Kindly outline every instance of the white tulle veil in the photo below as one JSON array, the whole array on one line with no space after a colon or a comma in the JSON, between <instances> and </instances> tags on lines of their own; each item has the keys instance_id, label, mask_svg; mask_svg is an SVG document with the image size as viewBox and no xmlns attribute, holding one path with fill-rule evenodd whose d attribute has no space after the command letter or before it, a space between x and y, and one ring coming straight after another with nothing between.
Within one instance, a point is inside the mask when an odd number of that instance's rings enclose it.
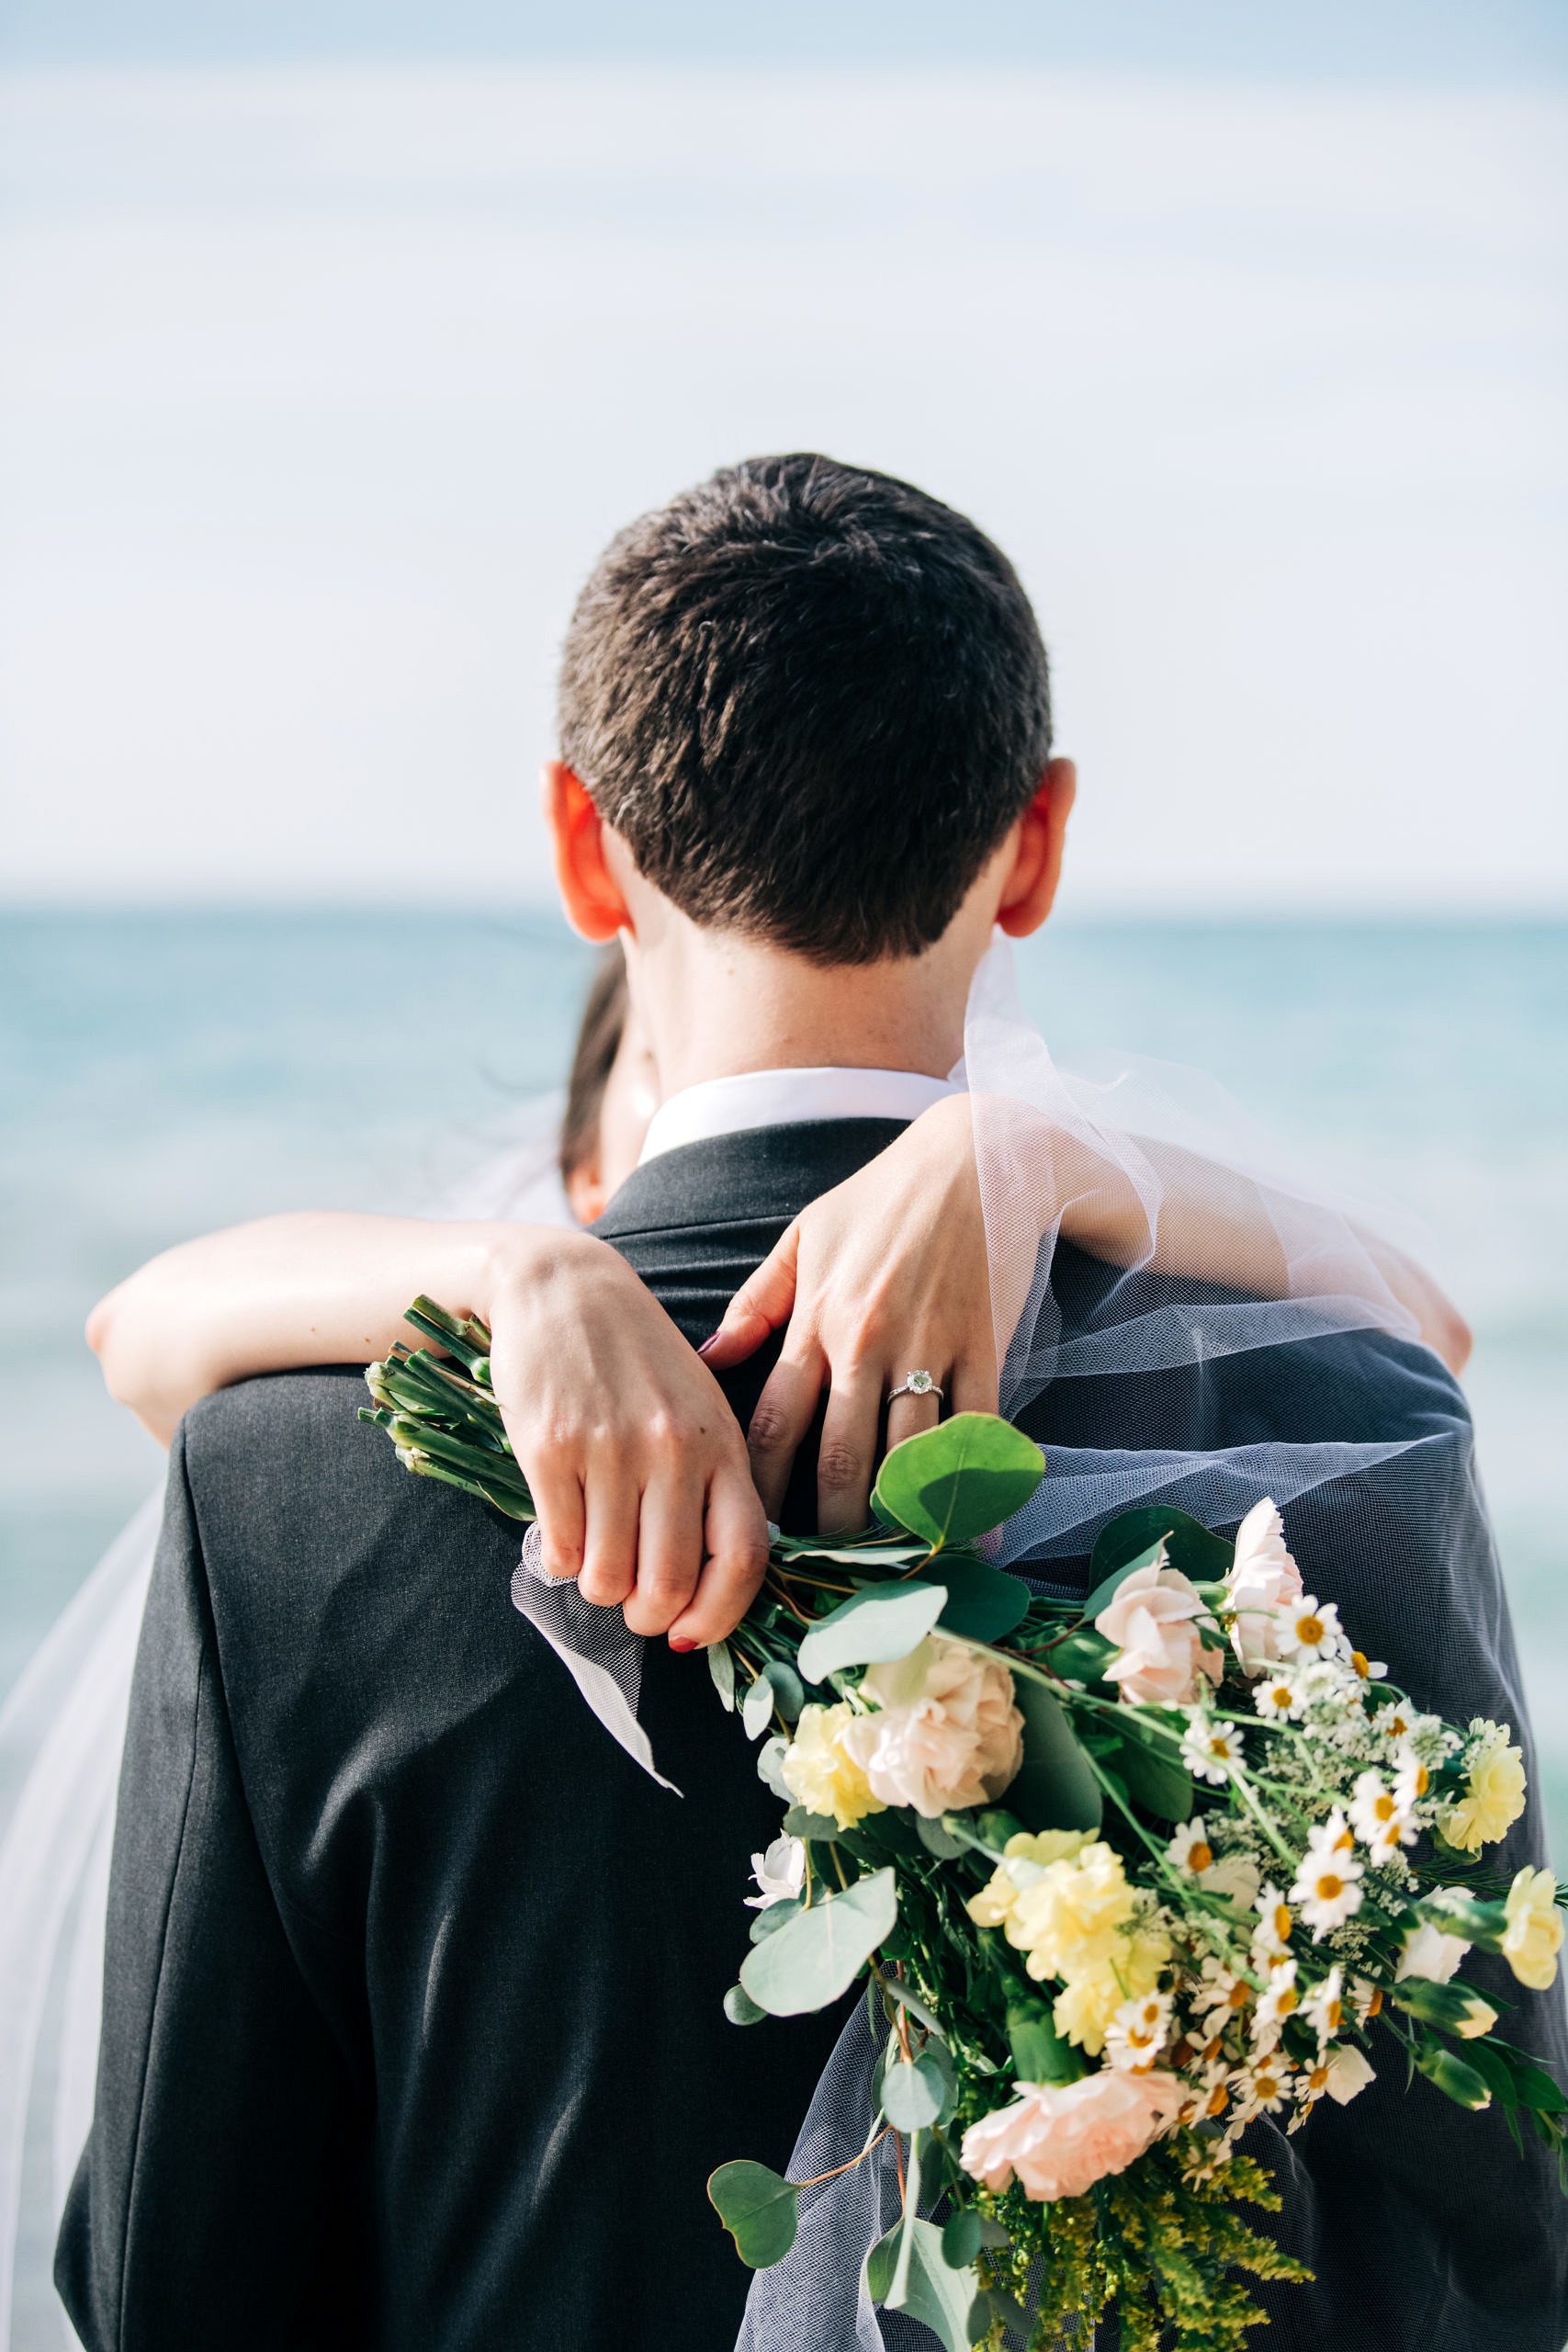
<instances>
[{"instance_id":1,"label":"white tulle veil","mask_svg":"<svg viewBox=\"0 0 1568 2352\"><path fill-rule=\"evenodd\" d=\"M1016 999L1009 952L999 944L979 968L968 1008L962 1080L973 1095L1004 1411L1016 1416L1054 1381L1182 1370L1331 1332L1374 1328L1413 1340L1417 1327L1390 1284L1391 1250L1374 1237L1380 1216L1301 1174L1200 1074L1118 1056L1074 1071L1058 1069ZM62 2198L88 2125L96 2060L100 1960L114 1799L134 1646L157 1529L157 1499L144 1505L70 1604L0 1710L0 1758L14 1793L0 1820L0 2348L12 2345L12 2298L25 2185L29 2237L41 2235ZM1037 1498L1002 1532L998 1556L1048 1571L1052 1559L1086 1553L1099 1525L1134 1501L1168 1500L1217 1526L1233 1523L1266 1492L1283 1507L1327 1482L1373 1471L1427 1438L1376 1444L1252 1442L1192 1452L1129 1448L1110 1425L1089 1443L1054 1450ZM807 2200L795 2253L755 2280L741 2340L744 2352L872 2352L911 2336L905 2322L874 2313L859 2285L861 2256L891 2218L891 2172L868 2164ZM531 1540L513 1586L517 1604L559 1652L595 1713L648 1770L657 1767L636 1719L640 1649L615 1612L592 1610L541 1573ZM873 2043L862 2003L822 2083L796 2151L795 2177L822 2174L862 2144ZM439 1205L444 1214L554 1221L569 1214L536 1115L528 1139L487 1162ZM1062 1232L1090 1202L1115 1203L1120 1240L1109 1285L1100 1275L1086 1312L1066 1314L1060 1292L1071 1286ZM1247 1263L1269 1279L1227 1280L1223 1263L1173 1285L1173 1250L1205 1223L1247 1235Z\"/></svg>"}]
</instances>

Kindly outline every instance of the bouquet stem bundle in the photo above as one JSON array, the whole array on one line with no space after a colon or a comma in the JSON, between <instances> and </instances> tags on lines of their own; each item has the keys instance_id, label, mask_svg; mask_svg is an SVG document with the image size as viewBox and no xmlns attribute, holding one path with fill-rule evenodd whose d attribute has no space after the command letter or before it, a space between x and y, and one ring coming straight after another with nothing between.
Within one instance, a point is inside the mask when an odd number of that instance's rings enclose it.
<instances>
[{"instance_id":1,"label":"bouquet stem bundle","mask_svg":"<svg viewBox=\"0 0 1568 2352\"><path fill-rule=\"evenodd\" d=\"M1299 2130L1320 2101L1353 2098L1389 2054L1465 2109L1499 2105L1516 2140L1529 2128L1563 2162L1568 2099L1458 1972L1472 1949L1499 1952L1527 1987L1553 1981L1567 1896L1543 1871L1493 1877L1478 1860L1524 1809L1523 1768L1506 1725L1450 1726L1414 1707L1303 1586L1272 1504L1260 1502L1230 1542L1163 1505L1123 1512L1097 1539L1087 1600L1055 1598L989 1565L976 1545L1025 1503L1045 1472L1038 1448L999 1419L963 1414L893 1450L878 1474L874 1527L849 1539L774 1535L762 1588L742 1624L707 1657L719 1698L760 1745L756 1769L785 1806L779 1837L758 1861L750 1943L725 2007L737 2026L829 2007L863 1975L879 2052L863 2148L821 2180L793 2182L745 2160L720 2166L708 2190L744 2261L763 2268L790 2252L803 2204L892 2144L903 2210L864 2262L872 2301L921 2321L953 2352L1012 2334L1041 2352L1118 2306L1126 2352L1208 2352L1238 2343L1261 2315L1244 2278L1305 2278L1259 2223L1280 2199L1242 2136L1263 2115ZM522 1521L534 1515L490 1382L488 1330L421 1298L408 1319L446 1352L400 1349L367 1373L373 1408L408 1469L452 1485Z\"/></svg>"}]
</instances>

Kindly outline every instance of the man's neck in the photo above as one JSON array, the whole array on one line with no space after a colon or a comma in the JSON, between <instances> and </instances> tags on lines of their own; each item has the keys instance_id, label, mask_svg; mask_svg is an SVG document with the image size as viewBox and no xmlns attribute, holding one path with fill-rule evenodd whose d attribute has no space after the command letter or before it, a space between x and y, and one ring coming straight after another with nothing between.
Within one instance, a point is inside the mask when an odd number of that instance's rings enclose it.
<instances>
[{"instance_id":1,"label":"man's neck","mask_svg":"<svg viewBox=\"0 0 1568 2352\"><path fill-rule=\"evenodd\" d=\"M652 952L627 951L634 997L653 1053L662 1099L704 1080L768 1069L824 1067L898 1070L943 1079L961 1057L967 987L979 951L966 941L945 938L922 956L826 967L740 937L684 927L676 936L661 939Z\"/></svg>"}]
</instances>

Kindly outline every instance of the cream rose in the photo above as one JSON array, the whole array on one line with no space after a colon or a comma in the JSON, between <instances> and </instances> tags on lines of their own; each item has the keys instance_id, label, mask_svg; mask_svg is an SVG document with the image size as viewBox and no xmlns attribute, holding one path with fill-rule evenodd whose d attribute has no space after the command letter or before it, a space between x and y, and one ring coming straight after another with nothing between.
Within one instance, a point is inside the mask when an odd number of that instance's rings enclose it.
<instances>
[{"instance_id":1,"label":"cream rose","mask_svg":"<svg viewBox=\"0 0 1568 2352\"><path fill-rule=\"evenodd\" d=\"M1500 1949L1517 1980L1532 1990L1546 1991L1555 1981L1565 1928L1555 1900L1555 1881L1551 1870L1525 1868L1517 1872L1505 1901L1506 1927Z\"/></svg>"},{"instance_id":2,"label":"cream rose","mask_svg":"<svg viewBox=\"0 0 1568 2352\"><path fill-rule=\"evenodd\" d=\"M1014 1702L1013 1678L1000 1660L935 1634L920 1643L904 1660L869 1667L862 1679L862 1694L877 1702L877 1712L859 1715L840 1734L840 1743L864 1774L868 1787L883 1805L910 1807L927 1818L995 1801L1011 1784L1021 1761L1022 1719Z\"/></svg>"},{"instance_id":3,"label":"cream rose","mask_svg":"<svg viewBox=\"0 0 1568 2352\"><path fill-rule=\"evenodd\" d=\"M1301 1574L1285 1544L1281 1518L1271 1499L1265 1498L1247 1513L1237 1531L1234 1560L1225 1578L1234 1620L1230 1640L1245 1672L1255 1675L1281 1657L1280 1636L1282 1613L1304 1593Z\"/></svg>"},{"instance_id":4,"label":"cream rose","mask_svg":"<svg viewBox=\"0 0 1568 2352\"><path fill-rule=\"evenodd\" d=\"M992 2190L1003 2190L1016 2178L1027 2196L1042 2203L1083 2195L1099 2180L1125 2170L1175 2119L1183 2097L1181 2084L1168 2072L1155 2070L1136 2074L1104 2069L1066 2085L1023 2086L1011 2105L985 2117L964 2132L961 2162L970 2174Z\"/></svg>"},{"instance_id":5,"label":"cream rose","mask_svg":"<svg viewBox=\"0 0 1568 2352\"><path fill-rule=\"evenodd\" d=\"M1189 1703L1196 1698L1201 1676L1217 1684L1223 1668L1218 1652L1201 1644L1196 1621L1206 1616L1205 1604L1185 1575L1156 1561L1123 1578L1108 1606L1094 1620L1096 1630L1117 1646L1119 1654L1104 1669L1106 1679L1119 1682L1123 1698L1135 1702L1172 1705Z\"/></svg>"}]
</instances>

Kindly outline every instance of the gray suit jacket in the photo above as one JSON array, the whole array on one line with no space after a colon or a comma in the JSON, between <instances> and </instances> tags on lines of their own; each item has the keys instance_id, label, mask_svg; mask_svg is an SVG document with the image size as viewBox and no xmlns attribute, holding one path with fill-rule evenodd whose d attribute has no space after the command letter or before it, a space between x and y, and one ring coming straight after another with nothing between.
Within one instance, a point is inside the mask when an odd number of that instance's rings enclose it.
<instances>
[{"instance_id":1,"label":"gray suit jacket","mask_svg":"<svg viewBox=\"0 0 1568 2352\"><path fill-rule=\"evenodd\" d=\"M135 1683L114 1859L97 2110L62 2231L56 2278L92 2352L729 2352L747 2281L703 2196L711 2165L743 2154L783 2166L838 2018L733 2029L719 2007L744 1949L743 1878L778 1816L698 1658L649 1646L641 1713L682 1800L656 1787L604 1736L556 1659L507 1599L517 1532L451 1491L407 1477L383 1437L357 1423L358 1375L347 1371L254 1381L205 1401L181 1430ZM1322 1488L1292 1513L1292 1542L1308 1574L1419 1700L1455 1718L1522 1715L1507 1614L1473 1478L1463 1403L1431 1356L1372 1333L1233 1359L1195 1374L1057 1383L1029 1419L1046 1442L1213 1445L1249 1437L1418 1435L1398 1487ZM1377 2087L1271 2151L1289 2170L1287 2238L1315 2263L1318 2285L1269 2293L1273 2344L1379 2352L1556 2352L1568 2330L1562 2212L1539 2149L1516 2157L1495 2116L1468 2117L1393 2067ZM799 1207L890 1139L886 1125L857 1121L752 1132L673 1151L636 1172L601 1225L695 1340ZM1561 2002L1513 1988L1509 2031L1564 2067ZM1064 1250L1055 1277L1069 1329L1092 1317L1109 1272ZM1539 1830L1525 1826L1505 1859L1537 1859ZM744 1414L766 1359L730 1384ZM1083 1563L1055 1563L1050 1579L1081 1589Z\"/></svg>"}]
</instances>

